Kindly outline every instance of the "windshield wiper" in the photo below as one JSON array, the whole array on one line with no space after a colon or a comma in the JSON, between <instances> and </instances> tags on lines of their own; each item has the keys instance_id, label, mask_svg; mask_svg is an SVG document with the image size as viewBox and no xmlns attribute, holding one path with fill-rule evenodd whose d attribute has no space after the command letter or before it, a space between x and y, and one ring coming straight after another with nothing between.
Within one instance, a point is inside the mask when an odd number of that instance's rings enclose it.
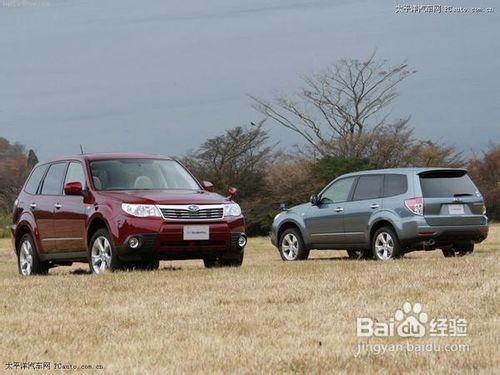
<instances>
[{"instance_id":1,"label":"windshield wiper","mask_svg":"<svg viewBox=\"0 0 500 375\"><path fill-rule=\"evenodd\" d=\"M473 194L469 193L459 193L452 195L455 197L462 197L469 196L473 196Z\"/></svg>"}]
</instances>

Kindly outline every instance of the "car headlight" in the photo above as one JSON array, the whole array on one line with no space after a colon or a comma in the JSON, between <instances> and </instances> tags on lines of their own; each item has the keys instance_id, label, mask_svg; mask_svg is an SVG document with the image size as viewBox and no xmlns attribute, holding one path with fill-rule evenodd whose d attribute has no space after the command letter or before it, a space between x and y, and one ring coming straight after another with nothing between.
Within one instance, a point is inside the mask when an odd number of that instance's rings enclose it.
<instances>
[{"instance_id":1,"label":"car headlight","mask_svg":"<svg viewBox=\"0 0 500 375\"><path fill-rule=\"evenodd\" d=\"M278 219L278 217L283 213L281 212L276 215L275 216L273 220L274 221Z\"/></svg>"},{"instance_id":2,"label":"car headlight","mask_svg":"<svg viewBox=\"0 0 500 375\"><path fill-rule=\"evenodd\" d=\"M237 203L234 203L230 204L225 204L224 207L224 216L240 216L242 213L241 208Z\"/></svg>"},{"instance_id":3,"label":"car headlight","mask_svg":"<svg viewBox=\"0 0 500 375\"><path fill-rule=\"evenodd\" d=\"M161 217L161 213L158 208L154 205L131 204L124 203L122 206L122 210L128 214L133 216L140 217Z\"/></svg>"}]
</instances>

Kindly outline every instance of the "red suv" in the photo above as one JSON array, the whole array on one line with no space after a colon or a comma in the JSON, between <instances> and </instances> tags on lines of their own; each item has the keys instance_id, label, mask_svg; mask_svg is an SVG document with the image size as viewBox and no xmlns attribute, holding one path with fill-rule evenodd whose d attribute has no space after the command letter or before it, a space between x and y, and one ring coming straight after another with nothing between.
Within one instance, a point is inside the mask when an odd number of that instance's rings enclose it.
<instances>
[{"instance_id":1,"label":"red suv","mask_svg":"<svg viewBox=\"0 0 500 375\"><path fill-rule=\"evenodd\" d=\"M158 269L160 260L203 259L206 267L223 266L238 266L242 264L246 242L244 219L239 205L231 200L237 189L230 188L227 198L214 193L212 183L200 182L178 162L170 158L140 154L87 154L59 159L37 165L32 171L15 203L12 228L14 248L18 257L19 272L23 275L46 274L49 268L58 265L70 265L74 262L88 262L92 272L97 274L118 269Z\"/></svg>"}]
</instances>

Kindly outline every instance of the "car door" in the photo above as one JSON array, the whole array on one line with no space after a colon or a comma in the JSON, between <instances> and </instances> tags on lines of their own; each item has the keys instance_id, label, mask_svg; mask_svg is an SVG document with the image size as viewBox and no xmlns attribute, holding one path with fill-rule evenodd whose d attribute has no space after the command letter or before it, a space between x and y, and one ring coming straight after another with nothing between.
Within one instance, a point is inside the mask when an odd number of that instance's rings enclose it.
<instances>
[{"instance_id":1,"label":"car door","mask_svg":"<svg viewBox=\"0 0 500 375\"><path fill-rule=\"evenodd\" d=\"M65 195L63 189L55 201L54 224L54 231L57 244L57 252L81 252L85 250L85 222L86 218L84 200L84 196L69 195ZM63 186L67 183L72 182L80 182L85 191L87 184L84 171L82 164L78 161L71 161L68 166Z\"/></svg>"},{"instance_id":2,"label":"car door","mask_svg":"<svg viewBox=\"0 0 500 375\"><path fill-rule=\"evenodd\" d=\"M35 210L36 214L37 225L39 229L40 238L44 252L52 253L58 251L57 244L57 237L54 224L54 217L57 201L62 191L62 185L67 164L66 162L58 162L50 165L40 188L40 195L37 196L37 201Z\"/></svg>"},{"instance_id":3,"label":"car door","mask_svg":"<svg viewBox=\"0 0 500 375\"><path fill-rule=\"evenodd\" d=\"M336 181L329 186L320 194L318 204L311 206L304 219L306 227L311 237L311 242L316 245L341 245L344 241L344 229L343 218L344 204L348 199L356 177L348 177Z\"/></svg>"},{"instance_id":4,"label":"car door","mask_svg":"<svg viewBox=\"0 0 500 375\"><path fill-rule=\"evenodd\" d=\"M345 203L344 208L344 232L346 244L364 244L368 241L365 235L371 215L382 208L382 197L383 183L384 179L383 175L368 174L360 176L357 181L352 197L351 201Z\"/></svg>"}]
</instances>

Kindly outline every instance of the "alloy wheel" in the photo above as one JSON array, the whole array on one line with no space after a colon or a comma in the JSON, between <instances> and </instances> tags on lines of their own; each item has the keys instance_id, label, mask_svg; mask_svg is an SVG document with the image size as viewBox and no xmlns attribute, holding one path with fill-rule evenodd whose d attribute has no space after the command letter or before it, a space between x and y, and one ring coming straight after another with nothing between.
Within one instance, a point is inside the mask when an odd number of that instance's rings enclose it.
<instances>
[{"instance_id":1,"label":"alloy wheel","mask_svg":"<svg viewBox=\"0 0 500 375\"><path fill-rule=\"evenodd\" d=\"M375 243L375 249L377 257L382 260L387 260L392 258L394 250L394 241L392 237L389 233L385 232L380 232L376 238Z\"/></svg>"},{"instance_id":2,"label":"alloy wheel","mask_svg":"<svg viewBox=\"0 0 500 375\"><path fill-rule=\"evenodd\" d=\"M287 233L283 238L281 246L281 250L285 259L290 260L294 260L297 258L299 250L299 243L298 239L294 234L290 233Z\"/></svg>"},{"instance_id":3,"label":"alloy wheel","mask_svg":"<svg viewBox=\"0 0 500 375\"><path fill-rule=\"evenodd\" d=\"M33 266L33 249L30 241L26 240L22 243L19 255L19 259L21 272L22 275L27 276L32 274Z\"/></svg>"},{"instance_id":4,"label":"alloy wheel","mask_svg":"<svg viewBox=\"0 0 500 375\"><path fill-rule=\"evenodd\" d=\"M91 259L92 267L93 271L97 274L101 274L105 272L110 269L111 263L111 245L108 239L103 236L97 237L92 246L91 253Z\"/></svg>"}]
</instances>

